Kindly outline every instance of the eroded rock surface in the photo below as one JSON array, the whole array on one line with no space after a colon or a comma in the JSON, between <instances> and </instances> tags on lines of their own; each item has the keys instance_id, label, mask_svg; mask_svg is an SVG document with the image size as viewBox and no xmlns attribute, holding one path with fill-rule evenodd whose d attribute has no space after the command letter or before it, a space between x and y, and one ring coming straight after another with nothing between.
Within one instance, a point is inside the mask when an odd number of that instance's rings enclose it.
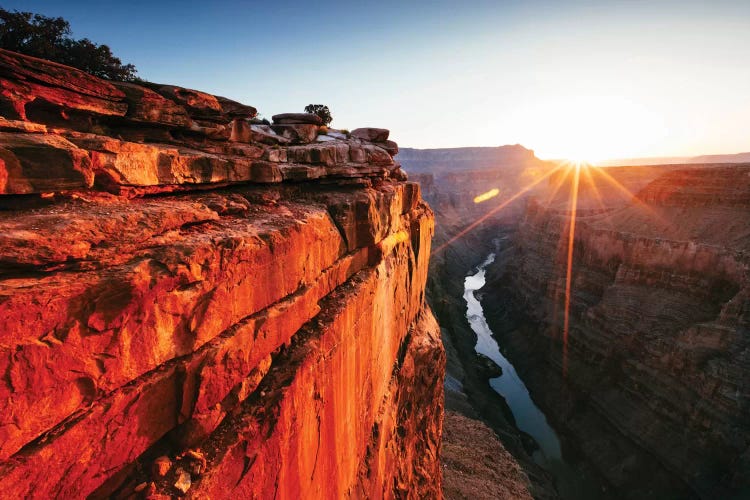
<instances>
[{"instance_id":1,"label":"eroded rock surface","mask_svg":"<svg viewBox=\"0 0 750 500\"><path fill-rule=\"evenodd\" d=\"M480 421L471 419L452 411L446 411L443 439L444 485L446 498L465 499L530 500L534 498L529 478L514 458L501 444L492 430Z\"/></svg>"},{"instance_id":2,"label":"eroded rock surface","mask_svg":"<svg viewBox=\"0 0 750 500\"><path fill-rule=\"evenodd\" d=\"M170 85L111 83L71 68L0 49L0 110L5 118L0 125L3 134L0 155L0 194L25 194L67 191L91 187L117 194L132 191L153 193L179 189L209 188L231 183L277 183L285 180L350 179L367 186L373 178L398 180L402 176L389 151L398 151L395 143L375 144L384 133L359 137L341 134L327 135L327 142L315 142L318 135L326 132L315 115L289 113L278 115L280 123L269 126L254 124L255 108L221 97ZM298 155L286 155L284 145L297 145Z\"/></svg>"},{"instance_id":3,"label":"eroded rock surface","mask_svg":"<svg viewBox=\"0 0 750 500\"><path fill-rule=\"evenodd\" d=\"M60 65L0 50L0 178L0 394L0 492L10 498L154 497L174 494L197 498L441 497L439 454L443 407L442 384L445 360L438 327L423 299L434 219L416 184L399 181L398 166L386 149L367 141L340 136L323 143L310 143L309 136L284 136L250 122L256 109L221 97L168 85L112 84Z\"/></svg>"}]
</instances>

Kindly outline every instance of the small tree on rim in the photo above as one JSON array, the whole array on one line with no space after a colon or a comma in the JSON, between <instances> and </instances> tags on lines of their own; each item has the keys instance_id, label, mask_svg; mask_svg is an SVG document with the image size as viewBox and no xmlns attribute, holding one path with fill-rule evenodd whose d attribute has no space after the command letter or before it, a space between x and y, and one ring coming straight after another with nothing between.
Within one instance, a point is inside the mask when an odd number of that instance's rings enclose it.
<instances>
[{"instance_id":1,"label":"small tree on rim","mask_svg":"<svg viewBox=\"0 0 750 500\"><path fill-rule=\"evenodd\" d=\"M326 105L318 104L308 104L304 109L305 112L314 114L320 117L324 125L328 125L332 122L332 117L329 109Z\"/></svg>"}]
</instances>

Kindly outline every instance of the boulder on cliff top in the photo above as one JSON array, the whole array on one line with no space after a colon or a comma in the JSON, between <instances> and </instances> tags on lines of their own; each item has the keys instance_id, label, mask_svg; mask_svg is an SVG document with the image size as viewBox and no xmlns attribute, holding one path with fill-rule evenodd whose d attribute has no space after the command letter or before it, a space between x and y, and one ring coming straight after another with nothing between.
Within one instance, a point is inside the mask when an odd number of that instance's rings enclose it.
<instances>
[{"instance_id":1,"label":"boulder on cliff top","mask_svg":"<svg viewBox=\"0 0 750 500\"><path fill-rule=\"evenodd\" d=\"M188 128L192 125L192 121L183 107L173 101L145 87L136 84L123 82L112 82L115 86L125 94L125 101L128 105L126 117L132 120Z\"/></svg>"},{"instance_id":2,"label":"boulder on cliff top","mask_svg":"<svg viewBox=\"0 0 750 500\"><path fill-rule=\"evenodd\" d=\"M86 131L106 129L110 122L99 120L100 116L121 117L134 122L159 124L180 128L192 128L194 119L210 121L209 127L216 123L226 124L235 118L253 118L258 114L255 108L226 98L182 87L144 82L134 83L110 82L68 66L0 49L0 108L6 118L36 121L56 126Z\"/></svg>"},{"instance_id":3,"label":"boulder on cliff top","mask_svg":"<svg viewBox=\"0 0 750 500\"><path fill-rule=\"evenodd\" d=\"M316 139L318 132L318 125L310 124L275 124L270 127L275 133L293 142L300 143L308 143L313 141Z\"/></svg>"},{"instance_id":4,"label":"boulder on cliff top","mask_svg":"<svg viewBox=\"0 0 750 500\"><path fill-rule=\"evenodd\" d=\"M384 142L388 140L389 134L389 130L380 128L357 128L351 132L351 136L364 140L372 142Z\"/></svg>"},{"instance_id":5,"label":"boulder on cliff top","mask_svg":"<svg viewBox=\"0 0 750 500\"><path fill-rule=\"evenodd\" d=\"M282 114L273 115L272 118L274 124L307 124L322 125L322 119L317 115L310 113L284 113Z\"/></svg>"},{"instance_id":6,"label":"boulder on cliff top","mask_svg":"<svg viewBox=\"0 0 750 500\"><path fill-rule=\"evenodd\" d=\"M387 140L382 142L376 143L376 145L387 151L391 156L397 155L399 151L398 145L395 141Z\"/></svg>"},{"instance_id":7,"label":"boulder on cliff top","mask_svg":"<svg viewBox=\"0 0 750 500\"><path fill-rule=\"evenodd\" d=\"M221 107L224 114L233 119L236 118L245 118L250 119L257 116L257 110L255 107L243 104L225 97L219 96L215 96Z\"/></svg>"},{"instance_id":8,"label":"boulder on cliff top","mask_svg":"<svg viewBox=\"0 0 750 500\"><path fill-rule=\"evenodd\" d=\"M217 97L210 94L195 90L171 85L163 85L155 84L151 87L161 95L185 107L189 115L193 118L206 119L219 118L222 113L222 107Z\"/></svg>"}]
</instances>

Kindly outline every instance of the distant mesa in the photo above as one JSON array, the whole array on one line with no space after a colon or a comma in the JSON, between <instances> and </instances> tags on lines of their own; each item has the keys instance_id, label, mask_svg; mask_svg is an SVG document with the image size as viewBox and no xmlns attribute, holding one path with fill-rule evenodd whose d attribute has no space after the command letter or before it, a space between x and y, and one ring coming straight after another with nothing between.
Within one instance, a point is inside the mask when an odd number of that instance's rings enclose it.
<instances>
[{"instance_id":1,"label":"distant mesa","mask_svg":"<svg viewBox=\"0 0 750 500\"><path fill-rule=\"evenodd\" d=\"M691 158L687 163L746 163L750 162L750 152L742 152L744 153L726 154L704 155Z\"/></svg>"},{"instance_id":2,"label":"distant mesa","mask_svg":"<svg viewBox=\"0 0 750 500\"><path fill-rule=\"evenodd\" d=\"M631 158L622 158L597 162L597 166L635 166L656 165L699 164L743 163L750 163L750 152L741 152L733 154L719 154L703 155L692 157L653 157Z\"/></svg>"},{"instance_id":3,"label":"distant mesa","mask_svg":"<svg viewBox=\"0 0 750 500\"><path fill-rule=\"evenodd\" d=\"M525 148L520 144L495 147L470 147L429 149L401 148L399 154L399 159L405 170L412 172L436 172L492 169L502 165L530 166L544 164L545 162L536 157L533 150Z\"/></svg>"}]
</instances>

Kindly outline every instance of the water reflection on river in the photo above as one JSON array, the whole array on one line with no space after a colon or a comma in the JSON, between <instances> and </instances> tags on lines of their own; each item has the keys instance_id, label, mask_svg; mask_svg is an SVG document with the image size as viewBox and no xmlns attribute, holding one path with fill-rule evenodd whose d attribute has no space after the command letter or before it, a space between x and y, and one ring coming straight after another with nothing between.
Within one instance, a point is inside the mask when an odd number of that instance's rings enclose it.
<instances>
[{"instance_id":1,"label":"water reflection on river","mask_svg":"<svg viewBox=\"0 0 750 500\"><path fill-rule=\"evenodd\" d=\"M548 460L558 460L562 459L560 442L555 432L549 425L545 416L532 400L526 387L523 382L518 376L513 366L502 354L496 341L492 336L492 332L486 321L481 303L475 296L475 292L485 285L485 268L494 261L495 254L490 254L483 264L479 266L477 273L466 277L464 297L467 303L467 317L471 327L477 335L476 351L490 358L502 368L503 375L490 380L491 385L507 402L513 414L519 429L532 436L541 448L535 453L543 455L534 457L539 463Z\"/></svg>"},{"instance_id":2,"label":"water reflection on river","mask_svg":"<svg viewBox=\"0 0 750 500\"><path fill-rule=\"evenodd\" d=\"M555 478L558 489L563 498L587 499L592 498L606 498L600 487L581 474L577 469L566 462L563 456L560 439L548 422L546 417L533 401L524 383L519 377L514 367L503 355L486 320L482 306L474 293L485 285L485 268L495 260L494 252L478 267L476 273L465 278L464 289L464 298L467 304L467 318L472 329L477 335L476 351L490 358L502 368L502 375L489 381L492 388L505 399L514 417L518 428L532 437L539 446L532 457L539 465L549 471Z\"/></svg>"}]
</instances>

